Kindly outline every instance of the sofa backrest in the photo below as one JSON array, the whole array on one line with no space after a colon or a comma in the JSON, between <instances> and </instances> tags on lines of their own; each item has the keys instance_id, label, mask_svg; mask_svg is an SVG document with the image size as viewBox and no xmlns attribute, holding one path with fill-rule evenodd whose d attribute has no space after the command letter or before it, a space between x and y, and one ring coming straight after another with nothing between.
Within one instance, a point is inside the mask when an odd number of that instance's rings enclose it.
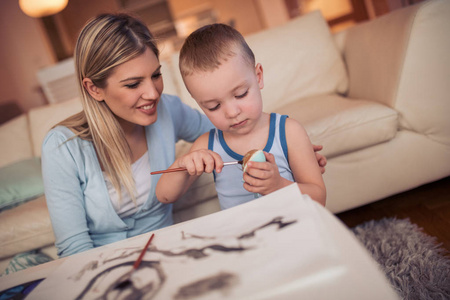
<instances>
[{"instance_id":1,"label":"sofa backrest","mask_svg":"<svg viewBox=\"0 0 450 300\"><path fill-rule=\"evenodd\" d=\"M72 115L81 111L83 109L79 98L75 98L61 103L47 105L35 108L28 112L31 139L33 155L40 157L41 155L41 149L43 141L47 133L54 125Z\"/></svg>"},{"instance_id":2,"label":"sofa backrest","mask_svg":"<svg viewBox=\"0 0 450 300\"><path fill-rule=\"evenodd\" d=\"M33 153L29 130L28 114L23 114L5 123L0 126L0 139L1 143L0 152L0 167L1 167L33 157Z\"/></svg>"},{"instance_id":3,"label":"sofa backrest","mask_svg":"<svg viewBox=\"0 0 450 300\"><path fill-rule=\"evenodd\" d=\"M34 108L28 112L17 117L0 126L0 139L1 143L0 152L0 167L31 158L41 156L41 147L45 136L50 129L59 122L68 117L82 110L82 107L79 98L75 98L64 102L46 105Z\"/></svg>"},{"instance_id":4,"label":"sofa backrest","mask_svg":"<svg viewBox=\"0 0 450 300\"><path fill-rule=\"evenodd\" d=\"M450 101L448 101L450 93L450 0L429 0L391 13L372 21L350 28L346 34L344 57L348 68L350 83L348 97L353 98L373 100L394 108L399 112L401 128L419 132L425 134L438 142L450 145L450 119L447 115L450 110Z\"/></svg>"},{"instance_id":5,"label":"sofa backrest","mask_svg":"<svg viewBox=\"0 0 450 300\"><path fill-rule=\"evenodd\" d=\"M264 86L262 93L265 112L272 112L277 108L300 99L318 95L341 93L346 93L348 86L348 78L342 57L336 45L327 23L319 11L314 12L298 17L283 25L259 32L244 37L254 53L257 62L261 63L264 71ZM199 108L195 101L191 97L184 85L178 69L179 53L175 53L172 57L172 64L176 81L180 83L181 91L179 95L182 100L193 107Z\"/></svg>"},{"instance_id":6,"label":"sofa backrest","mask_svg":"<svg viewBox=\"0 0 450 300\"><path fill-rule=\"evenodd\" d=\"M181 92L180 84L184 84L181 82L177 82L174 71L175 72L179 72L178 70L178 66L173 66L172 61L171 63L170 59L166 58L167 59L161 59L160 61L161 67L161 71L163 79L164 87L163 92L166 94L174 95L179 96Z\"/></svg>"}]
</instances>

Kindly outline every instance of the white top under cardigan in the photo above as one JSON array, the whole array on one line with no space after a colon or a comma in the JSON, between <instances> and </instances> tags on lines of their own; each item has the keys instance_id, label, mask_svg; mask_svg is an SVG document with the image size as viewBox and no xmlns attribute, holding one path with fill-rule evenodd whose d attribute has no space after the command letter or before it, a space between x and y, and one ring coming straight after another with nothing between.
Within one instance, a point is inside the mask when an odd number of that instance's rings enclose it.
<instances>
[{"instance_id":1,"label":"white top under cardigan","mask_svg":"<svg viewBox=\"0 0 450 300\"><path fill-rule=\"evenodd\" d=\"M121 218L127 217L137 212L139 208L143 205L148 198L150 191L151 183L152 179L151 170L149 162L148 151L146 151L140 158L131 165L133 177L135 182L135 191L136 201L134 202L123 185L121 187L121 198L119 194L112 183L109 176L104 171L103 173L110 198L113 206L116 212L119 216Z\"/></svg>"}]
</instances>

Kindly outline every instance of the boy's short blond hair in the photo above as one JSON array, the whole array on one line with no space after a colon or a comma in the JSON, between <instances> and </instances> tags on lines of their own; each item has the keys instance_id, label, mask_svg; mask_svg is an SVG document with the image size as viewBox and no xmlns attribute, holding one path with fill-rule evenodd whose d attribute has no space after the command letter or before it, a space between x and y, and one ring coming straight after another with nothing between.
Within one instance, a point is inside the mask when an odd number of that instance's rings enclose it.
<instances>
[{"instance_id":1,"label":"boy's short blond hair","mask_svg":"<svg viewBox=\"0 0 450 300\"><path fill-rule=\"evenodd\" d=\"M179 66L182 76L187 76L191 74L195 71L211 71L219 67L223 61L227 61L229 57L233 57L241 52L244 61L254 68L255 64L255 58L252 51L241 34L235 29L229 25L216 23L204 26L191 33L187 38L180 52L180 59Z\"/></svg>"}]
</instances>

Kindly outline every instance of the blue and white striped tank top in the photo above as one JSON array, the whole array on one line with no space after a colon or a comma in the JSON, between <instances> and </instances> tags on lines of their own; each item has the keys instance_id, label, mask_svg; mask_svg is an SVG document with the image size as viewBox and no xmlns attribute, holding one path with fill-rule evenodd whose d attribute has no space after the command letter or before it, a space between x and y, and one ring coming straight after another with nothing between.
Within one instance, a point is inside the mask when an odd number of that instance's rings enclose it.
<instances>
[{"instance_id":1,"label":"blue and white striped tank top","mask_svg":"<svg viewBox=\"0 0 450 300\"><path fill-rule=\"evenodd\" d=\"M223 168L221 173L214 172L215 184L216 189L220 203L221 209L225 209L248 202L259 197L259 194L251 193L244 189L243 184L243 175L242 166L238 165L231 165ZM281 176L289 180L294 181L293 176L288 163L288 152L285 131L286 115L280 115L275 113L271 113L270 118L270 126L268 139L263 151L273 154ZM228 147L224 139L222 131L217 129L211 129L209 136L209 140L208 149L218 153L222 158L224 162L233 161L238 161L243 159L243 155L238 154Z\"/></svg>"}]
</instances>

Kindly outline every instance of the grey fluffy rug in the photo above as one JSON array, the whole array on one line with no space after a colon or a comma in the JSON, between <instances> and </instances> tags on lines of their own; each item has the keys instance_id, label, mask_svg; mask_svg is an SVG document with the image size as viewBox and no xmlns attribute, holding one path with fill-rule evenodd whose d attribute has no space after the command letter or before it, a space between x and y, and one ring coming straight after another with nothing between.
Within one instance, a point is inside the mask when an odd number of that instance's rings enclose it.
<instances>
[{"instance_id":1,"label":"grey fluffy rug","mask_svg":"<svg viewBox=\"0 0 450 300\"><path fill-rule=\"evenodd\" d=\"M450 257L444 248L441 248L436 239L426 234L417 225L413 224L407 219L386 218L378 221L370 221L359 225L351 229L356 236L366 247L379 264L394 288L402 299L412 300L418 299L422 300L427 299L450 299Z\"/></svg>"}]
</instances>

